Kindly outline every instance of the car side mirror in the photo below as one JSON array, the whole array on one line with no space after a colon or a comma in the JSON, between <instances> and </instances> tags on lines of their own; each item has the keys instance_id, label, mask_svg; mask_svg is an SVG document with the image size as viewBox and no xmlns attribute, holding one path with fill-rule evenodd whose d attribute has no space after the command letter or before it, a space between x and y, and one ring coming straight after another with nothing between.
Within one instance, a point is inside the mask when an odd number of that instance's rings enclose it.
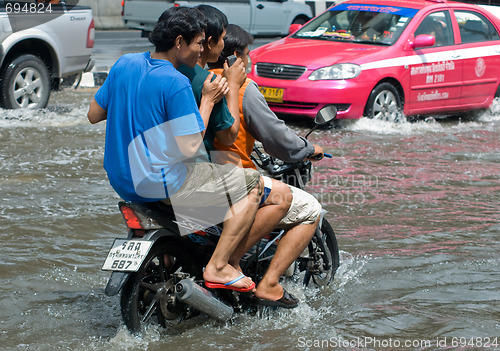
<instances>
[{"instance_id":1,"label":"car side mirror","mask_svg":"<svg viewBox=\"0 0 500 351\"><path fill-rule=\"evenodd\" d=\"M416 37L415 38L413 42L410 42L410 46L412 49L416 49L424 47L430 47L434 45L435 43L435 38L433 35L427 34L421 34Z\"/></svg>"},{"instance_id":2,"label":"car side mirror","mask_svg":"<svg viewBox=\"0 0 500 351\"><path fill-rule=\"evenodd\" d=\"M288 34L290 34L294 33L304 26L301 24L291 24L289 28L289 30Z\"/></svg>"}]
</instances>

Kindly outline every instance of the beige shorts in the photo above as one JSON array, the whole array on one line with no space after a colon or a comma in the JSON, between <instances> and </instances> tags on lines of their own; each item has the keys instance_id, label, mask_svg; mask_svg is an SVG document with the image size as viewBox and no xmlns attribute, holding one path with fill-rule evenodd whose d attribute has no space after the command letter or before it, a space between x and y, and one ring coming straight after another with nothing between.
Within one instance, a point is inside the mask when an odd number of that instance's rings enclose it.
<instances>
[{"instance_id":1,"label":"beige shorts","mask_svg":"<svg viewBox=\"0 0 500 351\"><path fill-rule=\"evenodd\" d=\"M226 206L229 204L233 204L246 197L252 189L259 185L260 177L260 173L253 169L246 169L240 168L232 164L221 165L207 162L186 163L187 173L185 181L179 190L165 201L167 203L187 207L197 208L201 207Z\"/></svg>"},{"instance_id":2,"label":"beige shorts","mask_svg":"<svg viewBox=\"0 0 500 351\"><path fill-rule=\"evenodd\" d=\"M231 164L221 165L210 163L192 163L186 165L188 171L185 181L178 191L163 202L172 206L181 235L186 235L194 231L213 226L223 222L232 216L236 215L246 207L247 196L251 190L258 186L260 181L260 174L256 170L240 168Z\"/></svg>"},{"instance_id":3,"label":"beige shorts","mask_svg":"<svg viewBox=\"0 0 500 351\"><path fill-rule=\"evenodd\" d=\"M315 197L308 193L296 187L290 186L293 196L291 205L285 217L279 222L278 227L285 229L298 224L311 224L315 222L321 213L322 207Z\"/></svg>"}]
</instances>

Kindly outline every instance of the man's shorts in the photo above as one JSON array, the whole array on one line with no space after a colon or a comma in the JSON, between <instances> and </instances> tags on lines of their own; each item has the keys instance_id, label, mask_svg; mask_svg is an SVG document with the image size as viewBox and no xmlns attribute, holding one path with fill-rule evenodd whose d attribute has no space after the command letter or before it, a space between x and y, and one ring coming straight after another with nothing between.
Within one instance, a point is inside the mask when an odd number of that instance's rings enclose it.
<instances>
[{"instance_id":1,"label":"man's shorts","mask_svg":"<svg viewBox=\"0 0 500 351\"><path fill-rule=\"evenodd\" d=\"M321 213L322 207L315 197L308 193L298 188L289 185L293 195L292 203L285 217L279 222L278 227L285 229L298 224L311 224L315 222Z\"/></svg>"},{"instance_id":2,"label":"man's shorts","mask_svg":"<svg viewBox=\"0 0 500 351\"><path fill-rule=\"evenodd\" d=\"M186 163L187 173L186 178L182 186L178 191L163 202L172 206L175 214L179 216L195 218L198 222L207 226L215 225L224 221L229 216L238 212L234 207L232 212L228 212L229 208L243 199L246 198L250 191L259 185L260 180L260 176L259 172L253 169L246 169L240 168L232 164L221 165L207 162Z\"/></svg>"}]
</instances>

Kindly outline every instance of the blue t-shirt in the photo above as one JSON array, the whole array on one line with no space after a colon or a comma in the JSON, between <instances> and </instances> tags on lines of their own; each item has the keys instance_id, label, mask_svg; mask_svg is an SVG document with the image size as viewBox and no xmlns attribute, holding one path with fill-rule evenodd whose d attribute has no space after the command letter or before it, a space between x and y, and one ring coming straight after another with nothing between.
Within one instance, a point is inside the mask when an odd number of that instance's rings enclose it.
<instances>
[{"instance_id":1,"label":"blue t-shirt","mask_svg":"<svg viewBox=\"0 0 500 351\"><path fill-rule=\"evenodd\" d=\"M186 178L186 168L183 163L186 157L181 154L174 136L194 135L201 138L200 132L204 130L204 124L200 114L188 79L176 70L168 60L152 59L149 52L123 55L112 68L105 82L95 95L96 102L107 111L107 119L104 164L111 185L122 198L129 201L156 201L167 198L180 188Z\"/></svg>"}]
</instances>

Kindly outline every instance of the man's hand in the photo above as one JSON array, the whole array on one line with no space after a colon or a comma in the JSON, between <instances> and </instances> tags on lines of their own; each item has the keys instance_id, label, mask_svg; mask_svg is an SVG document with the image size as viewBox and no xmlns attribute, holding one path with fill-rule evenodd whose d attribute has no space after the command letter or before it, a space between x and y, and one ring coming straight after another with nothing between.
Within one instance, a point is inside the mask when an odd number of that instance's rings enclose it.
<instances>
[{"instance_id":1,"label":"man's hand","mask_svg":"<svg viewBox=\"0 0 500 351\"><path fill-rule=\"evenodd\" d=\"M226 78L218 76L212 81L214 73L210 71L210 73L204 82L202 89L202 96L199 108L200 113L204 122L205 128L207 127L213 107L217 103L229 92L229 87ZM206 129L202 133L203 137Z\"/></svg>"},{"instance_id":2,"label":"man's hand","mask_svg":"<svg viewBox=\"0 0 500 351\"><path fill-rule=\"evenodd\" d=\"M309 158L309 159L314 160L321 160L324 156L324 152L322 147L318 145L314 144L314 152Z\"/></svg>"},{"instance_id":3,"label":"man's hand","mask_svg":"<svg viewBox=\"0 0 500 351\"><path fill-rule=\"evenodd\" d=\"M221 76L217 76L212 82L212 78L214 74L213 72L210 72L203 85L202 92L202 99L205 98L211 101L215 104L219 102L229 91L229 86L226 78Z\"/></svg>"},{"instance_id":4,"label":"man's hand","mask_svg":"<svg viewBox=\"0 0 500 351\"><path fill-rule=\"evenodd\" d=\"M223 67L224 69L223 76L227 78L229 86L238 90L242 86L245 81L247 76L245 72L245 66L241 58L237 58L237 59L233 65L229 67L227 63L228 62L224 62Z\"/></svg>"}]
</instances>

